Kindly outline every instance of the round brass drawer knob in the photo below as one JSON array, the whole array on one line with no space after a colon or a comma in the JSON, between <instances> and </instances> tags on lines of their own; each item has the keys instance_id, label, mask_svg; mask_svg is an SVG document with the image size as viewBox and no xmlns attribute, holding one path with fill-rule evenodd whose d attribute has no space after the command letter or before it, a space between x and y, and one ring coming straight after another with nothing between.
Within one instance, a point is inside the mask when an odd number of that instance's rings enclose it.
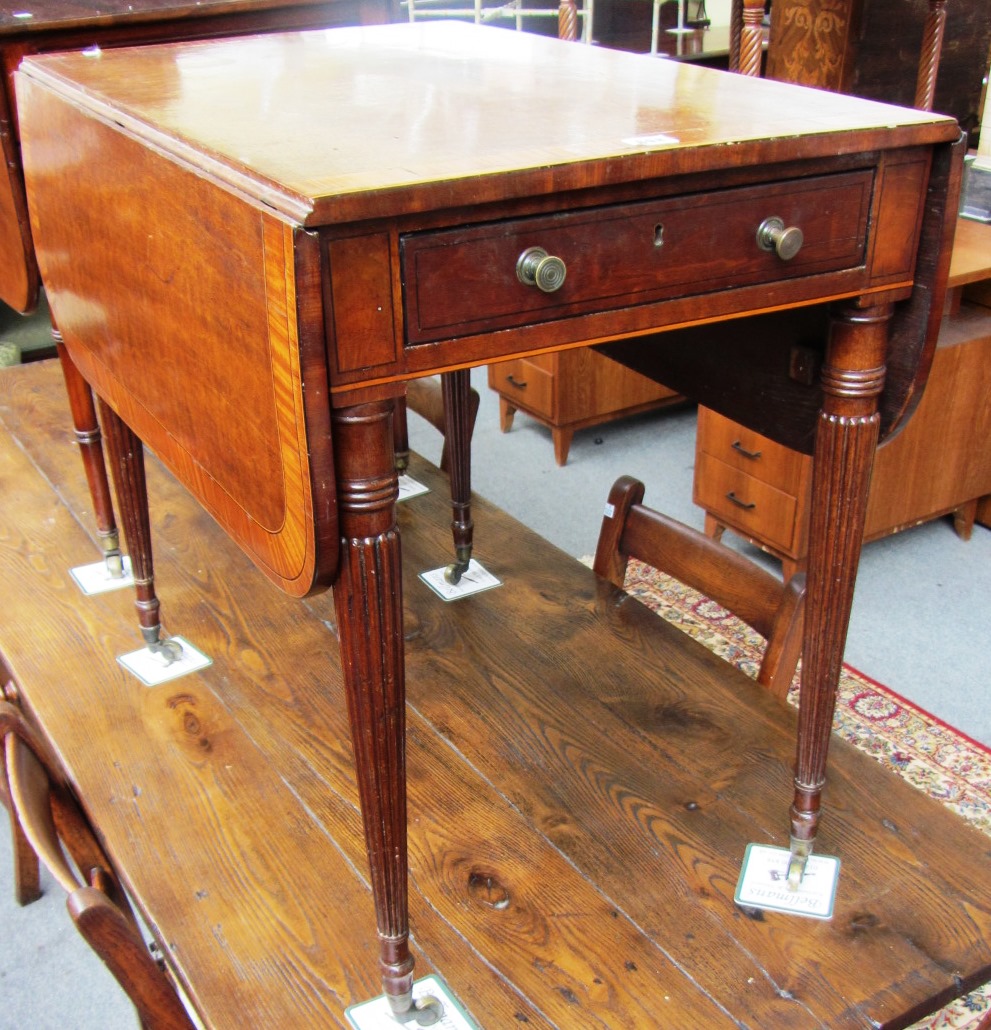
<instances>
[{"instance_id":1,"label":"round brass drawer knob","mask_svg":"<svg viewBox=\"0 0 991 1030\"><path fill-rule=\"evenodd\" d=\"M786 227L784 221L778 217L769 217L762 222L757 231L757 241L762 250L774 250L779 258L786 261L790 260L796 256L804 243L804 235L801 229L796 226Z\"/></svg>"},{"instance_id":2,"label":"round brass drawer knob","mask_svg":"<svg viewBox=\"0 0 991 1030\"><path fill-rule=\"evenodd\" d=\"M554 292L562 286L566 277L566 265L562 259L548 254L546 250L540 247L529 247L519 256L516 267L517 276L520 282L529 286L535 286L543 292L548 293Z\"/></svg>"}]
</instances>

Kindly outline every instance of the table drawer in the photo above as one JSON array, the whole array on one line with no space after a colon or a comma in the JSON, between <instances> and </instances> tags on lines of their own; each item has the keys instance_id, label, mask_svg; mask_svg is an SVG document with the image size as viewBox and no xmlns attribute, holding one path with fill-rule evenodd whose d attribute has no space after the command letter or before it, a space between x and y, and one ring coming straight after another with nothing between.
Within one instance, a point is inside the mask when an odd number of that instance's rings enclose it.
<instances>
[{"instance_id":1,"label":"table drawer","mask_svg":"<svg viewBox=\"0 0 991 1030\"><path fill-rule=\"evenodd\" d=\"M698 433L699 449L740 472L771 484L779 490L797 495L801 490L809 458L702 406L699 410Z\"/></svg>"},{"instance_id":2,"label":"table drawer","mask_svg":"<svg viewBox=\"0 0 991 1030\"><path fill-rule=\"evenodd\" d=\"M401 243L408 342L426 342L657 301L855 267L863 264L873 171L857 171L532 217L464 228L405 235ZM565 264L564 282L550 293L521 281L517 266L523 252L539 247ZM805 241L790 261L758 243L758 228L770 217L801 230Z\"/></svg>"},{"instance_id":3,"label":"table drawer","mask_svg":"<svg viewBox=\"0 0 991 1030\"><path fill-rule=\"evenodd\" d=\"M553 356L539 356L529 359L518 359L490 364L489 369L489 385L513 404L550 419L555 418L554 403L554 379L552 370L543 366L553 362Z\"/></svg>"},{"instance_id":4,"label":"table drawer","mask_svg":"<svg viewBox=\"0 0 991 1030\"><path fill-rule=\"evenodd\" d=\"M792 552L795 542L797 502L795 497L704 453L697 456L694 493L694 502L721 522L744 535L752 537L788 553Z\"/></svg>"}]
</instances>

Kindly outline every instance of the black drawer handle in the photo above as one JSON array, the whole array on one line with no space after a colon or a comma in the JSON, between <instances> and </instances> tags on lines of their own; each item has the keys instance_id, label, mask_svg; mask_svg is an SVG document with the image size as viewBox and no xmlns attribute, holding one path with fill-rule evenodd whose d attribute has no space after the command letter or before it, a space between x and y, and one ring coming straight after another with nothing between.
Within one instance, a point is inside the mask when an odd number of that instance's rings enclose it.
<instances>
[{"instance_id":1,"label":"black drawer handle","mask_svg":"<svg viewBox=\"0 0 991 1030\"><path fill-rule=\"evenodd\" d=\"M751 510L757 507L755 502L746 502L737 497L733 491L731 491L726 494L727 499L737 506L746 510Z\"/></svg>"},{"instance_id":2,"label":"black drawer handle","mask_svg":"<svg viewBox=\"0 0 991 1030\"><path fill-rule=\"evenodd\" d=\"M743 447L740 441L736 440L731 445L732 448L745 457L752 460L758 460L762 455L762 451L751 451Z\"/></svg>"},{"instance_id":3,"label":"black drawer handle","mask_svg":"<svg viewBox=\"0 0 991 1030\"><path fill-rule=\"evenodd\" d=\"M526 389L527 385L528 385L526 381L518 381L511 373L506 378L509 384L514 387L521 390Z\"/></svg>"}]
</instances>

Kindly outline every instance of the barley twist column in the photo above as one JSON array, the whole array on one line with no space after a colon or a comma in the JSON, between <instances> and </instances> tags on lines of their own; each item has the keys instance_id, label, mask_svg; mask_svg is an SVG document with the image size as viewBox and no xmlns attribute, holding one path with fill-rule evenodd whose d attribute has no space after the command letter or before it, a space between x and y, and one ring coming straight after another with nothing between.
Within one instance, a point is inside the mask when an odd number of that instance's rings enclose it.
<instances>
[{"instance_id":1,"label":"barley twist column","mask_svg":"<svg viewBox=\"0 0 991 1030\"><path fill-rule=\"evenodd\" d=\"M924 31L914 104L916 108L931 111L933 107L936 81L940 60L946 21L946 8L947 0L929 0L929 10Z\"/></svg>"},{"instance_id":2,"label":"barley twist column","mask_svg":"<svg viewBox=\"0 0 991 1030\"><path fill-rule=\"evenodd\" d=\"M739 73L754 77L760 77L762 69L764 4L762 0L743 0L742 11L742 26L740 32L738 66Z\"/></svg>"},{"instance_id":3,"label":"barley twist column","mask_svg":"<svg viewBox=\"0 0 991 1030\"><path fill-rule=\"evenodd\" d=\"M576 41L578 37L577 27L578 19L577 9L575 0L560 0L558 12L558 37L563 40L570 41Z\"/></svg>"}]
</instances>

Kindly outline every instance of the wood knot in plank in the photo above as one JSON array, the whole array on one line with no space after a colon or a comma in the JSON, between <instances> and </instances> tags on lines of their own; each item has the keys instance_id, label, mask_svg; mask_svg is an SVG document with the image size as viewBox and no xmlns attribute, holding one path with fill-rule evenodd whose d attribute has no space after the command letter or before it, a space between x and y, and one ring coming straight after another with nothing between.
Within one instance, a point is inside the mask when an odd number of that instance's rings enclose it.
<instances>
[{"instance_id":1,"label":"wood knot in plank","mask_svg":"<svg viewBox=\"0 0 991 1030\"><path fill-rule=\"evenodd\" d=\"M198 755L206 755L213 750L209 713L204 710L197 696L191 693L179 693L170 696L166 702L166 707L174 713L173 734L184 750L191 750Z\"/></svg>"},{"instance_id":2,"label":"wood knot in plank","mask_svg":"<svg viewBox=\"0 0 991 1030\"><path fill-rule=\"evenodd\" d=\"M878 916L872 913L865 912L861 912L853 915L850 920L849 927L854 936L874 929L881 924Z\"/></svg>"},{"instance_id":3,"label":"wood knot in plank","mask_svg":"<svg viewBox=\"0 0 991 1030\"><path fill-rule=\"evenodd\" d=\"M510 893L508 888L500 881L496 875L486 871L474 870L469 874L468 883L468 891L472 899L485 906L497 910L502 910L508 908L510 901Z\"/></svg>"}]
</instances>

